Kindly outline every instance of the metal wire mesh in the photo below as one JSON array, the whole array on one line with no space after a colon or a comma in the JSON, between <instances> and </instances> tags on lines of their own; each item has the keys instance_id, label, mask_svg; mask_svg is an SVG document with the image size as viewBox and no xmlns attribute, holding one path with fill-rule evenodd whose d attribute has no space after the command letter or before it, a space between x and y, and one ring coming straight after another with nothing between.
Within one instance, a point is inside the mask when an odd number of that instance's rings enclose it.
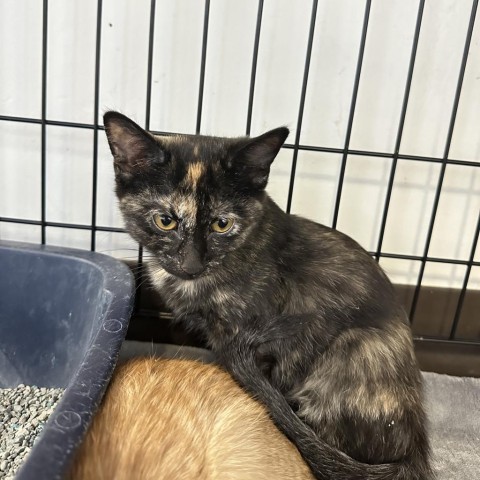
<instances>
[{"instance_id":1,"label":"metal wire mesh","mask_svg":"<svg viewBox=\"0 0 480 480\"><path fill-rule=\"evenodd\" d=\"M332 228L337 227L347 164L353 156L384 158L391 160L376 249L370 253L377 259L388 258L419 261L420 267L410 307L411 322L415 321L426 266L429 262L466 266L465 274L456 304L448 335L440 339L459 342L466 340L457 338L457 331L468 288L472 267L480 267L480 262L474 260L480 233L480 214L476 223L468 259L441 258L430 255L430 248L447 166L454 165L480 168L480 162L450 158L450 150L472 38L479 0L472 1L469 24L465 36L463 52L448 129L442 157L431 157L401 153L401 146L409 100L424 12L425 0L419 0L415 26L396 137L393 152L385 152L350 149L350 142L355 115L369 23L372 0L366 0L347 125L343 148L334 148L317 145L301 145L301 136L314 37L316 32L318 0L313 0L312 4L301 91L296 122L296 133L293 142L283 147L293 151L286 207L287 212L291 212L297 169L297 160L300 150L341 154L341 166L336 189ZM123 229L99 225L97 219L98 171L98 136L103 128L99 121L99 104L102 25L102 0L97 1L95 60L94 114L91 123L80 123L54 120L47 118L47 77L49 0L43 0L42 35L42 61L41 118L34 118L6 115L0 115L0 121L16 122L41 125L41 220L24 218L0 217L0 222L41 226L41 244L46 243L46 228L50 226L90 231L90 249L96 250L96 232L123 232ZM46 204L47 188L46 176L47 154L46 144L47 126L59 126L93 130L92 160L93 164L91 222L87 224L48 221ZM439 164L440 170L422 255L392 253L384 250L384 238L398 164L411 161ZM210 12L210 0L205 0L200 70L198 81L198 100L195 133L201 133ZM247 116L245 133L250 134L252 123L252 114L255 92L258 55L262 32L263 0L259 0L253 46ZM148 65L147 72L145 128L150 129L155 25L156 0L151 0L148 42ZM143 262L143 251L139 246L137 261L140 268ZM168 135L175 132L155 132L160 135ZM141 278L141 267L136 275ZM480 343L475 340L467 340L472 343Z\"/></svg>"}]
</instances>

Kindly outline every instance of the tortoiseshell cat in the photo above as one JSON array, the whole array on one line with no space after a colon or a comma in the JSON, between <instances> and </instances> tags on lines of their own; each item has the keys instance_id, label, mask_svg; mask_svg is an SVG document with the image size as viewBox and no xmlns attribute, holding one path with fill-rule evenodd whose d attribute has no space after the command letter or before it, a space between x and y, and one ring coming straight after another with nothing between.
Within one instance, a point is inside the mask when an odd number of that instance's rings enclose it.
<instances>
[{"instance_id":1,"label":"tortoiseshell cat","mask_svg":"<svg viewBox=\"0 0 480 480\"><path fill-rule=\"evenodd\" d=\"M104 118L107 136L114 159L117 194L128 232L151 253L150 277L179 321L201 333L220 361L240 384L266 405L277 427L295 444L318 479L351 480L423 480L432 478L422 399L421 375L415 359L409 323L385 274L367 252L346 235L303 218L284 213L265 192L270 166L289 133L283 126L254 138L227 138L200 136L155 137L118 112L107 112Z\"/></svg>"}]
</instances>

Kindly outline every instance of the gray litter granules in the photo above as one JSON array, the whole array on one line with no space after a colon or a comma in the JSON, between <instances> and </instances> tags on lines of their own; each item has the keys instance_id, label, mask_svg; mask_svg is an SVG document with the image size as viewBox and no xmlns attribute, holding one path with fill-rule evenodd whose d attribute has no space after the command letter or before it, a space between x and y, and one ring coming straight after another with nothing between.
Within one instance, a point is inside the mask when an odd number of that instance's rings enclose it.
<instances>
[{"instance_id":1,"label":"gray litter granules","mask_svg":"<svg viewBox=\"0 0 480 480\"><path fill-rule=\"evenodd\" d=\"M0 389L0 479L10 480L14 478L15 473L22 463L34 444L48 418L54 409L65 389L43 388L21 385L17 387Z\"/></svg>"}]
</instances>

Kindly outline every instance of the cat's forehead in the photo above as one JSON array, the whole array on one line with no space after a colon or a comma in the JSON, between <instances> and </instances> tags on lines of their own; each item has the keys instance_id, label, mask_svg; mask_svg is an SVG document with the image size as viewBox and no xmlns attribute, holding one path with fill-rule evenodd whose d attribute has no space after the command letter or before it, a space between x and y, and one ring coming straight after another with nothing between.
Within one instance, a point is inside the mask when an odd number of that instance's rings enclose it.
<instances>
[{"instance_id":1,"label":"cat's forehead","mask_svg":"<svg viewBox=\"0 0 480 480\"><path fill-rule=\"evenodd\" d=\"M182 182L183 186L186 190L196 191L199 184L204 177L206 173L207 167L206 163L199 160L188 163L186 166L186 172Z\"/></svg>"},{"instance_id":2,"label":"cat's forehead","mask_svg":"<svg viewBox=\"0 0 480 480\"><path fill-rule=\"evenodd\" d=\"M158 167L158 181L149 183L147 187L136 194L136 198L151 211L159 211L167 214L171 214L180 219L187 227L194 227L200 221L206 221L215 216L227 215L232 216L239 206L235 199L235 193L225 180L225 172L222 162L234 150L238 149L244 138L237 139L191 135L177 135L165 137L156 137L161 148L169 154L170 160L165 169Z\"/></svg>"},{"instance_id":3,"label":"cat's forehead","mask_svg":"<svg viewBox=\"0 0 480 480\"><path fill-rule=\"evenodd\" d=\"M173 170L166 176L171 180L166 184L156 186L152 185L144 192L149 204L162 211L171 213L180 218L188 225L193 226L198 220L199 208L202 204L201 210L216 211L231 211L231 203L228 198L223 197L218 190L218 185L221 175L221 160L227 155L232 143L223 138L192 135L178 135L166 137L157 137L160 146L170 154Z\"/></svg>"},{"instance_id":4,"label":"cat's forehead","mask_svg":"<svg viewBox=\"0 0 480 480\"><path fill-rule=\"evenodd\" d=\"M173 170L177 173L171 178L174 179L175 187L186 193L190 192L194 194L201 190L213 190L222 178L224 171L222 164L232 151L238 148L242 139L195 135L177 135L166 137L157 138L160 145L170 156Z\"/></svg>"},{"instance_id":5,"label":"cat's forehead","mask_svg":"<svg viewBox=\"0 0 480 480\"><path fill-rule=\"evenodd\" d=\"M232 149L241 144L243 138L230 138L209 136L197 135L175 135L166 137L157 137L158 142L170 153L175 160L189 164L196 164L203 163L214 164L229 154Z\"/></svg>"}]
</instances>

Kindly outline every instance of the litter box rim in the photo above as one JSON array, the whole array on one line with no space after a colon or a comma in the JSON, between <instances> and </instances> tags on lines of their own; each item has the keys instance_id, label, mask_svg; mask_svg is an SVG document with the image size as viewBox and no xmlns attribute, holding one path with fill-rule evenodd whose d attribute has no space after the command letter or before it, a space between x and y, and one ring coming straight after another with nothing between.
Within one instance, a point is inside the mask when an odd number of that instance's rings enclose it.
<instances>
[{"instance_id":1,"label":"litter box rim","mask_svg":"<svg viewBox=\"0 0 480 480\"><path fill-rule=\"evenodd\" d=\"M75 451L80 444L102 399L116 364L121 345L125 337L134 302L135 282L131 270L119 260L100 253L70 248L0 240L0 249L4 251L9 250L22 251L45 257L62 257L87 263L102 274L103 299L105 303L102 310L102 314L85 355L76 373L72 378L63 395L47 422L39 438L15 476L16 480L44 480L62 479L73 458Z\"/></svg>"}]
</instances>

